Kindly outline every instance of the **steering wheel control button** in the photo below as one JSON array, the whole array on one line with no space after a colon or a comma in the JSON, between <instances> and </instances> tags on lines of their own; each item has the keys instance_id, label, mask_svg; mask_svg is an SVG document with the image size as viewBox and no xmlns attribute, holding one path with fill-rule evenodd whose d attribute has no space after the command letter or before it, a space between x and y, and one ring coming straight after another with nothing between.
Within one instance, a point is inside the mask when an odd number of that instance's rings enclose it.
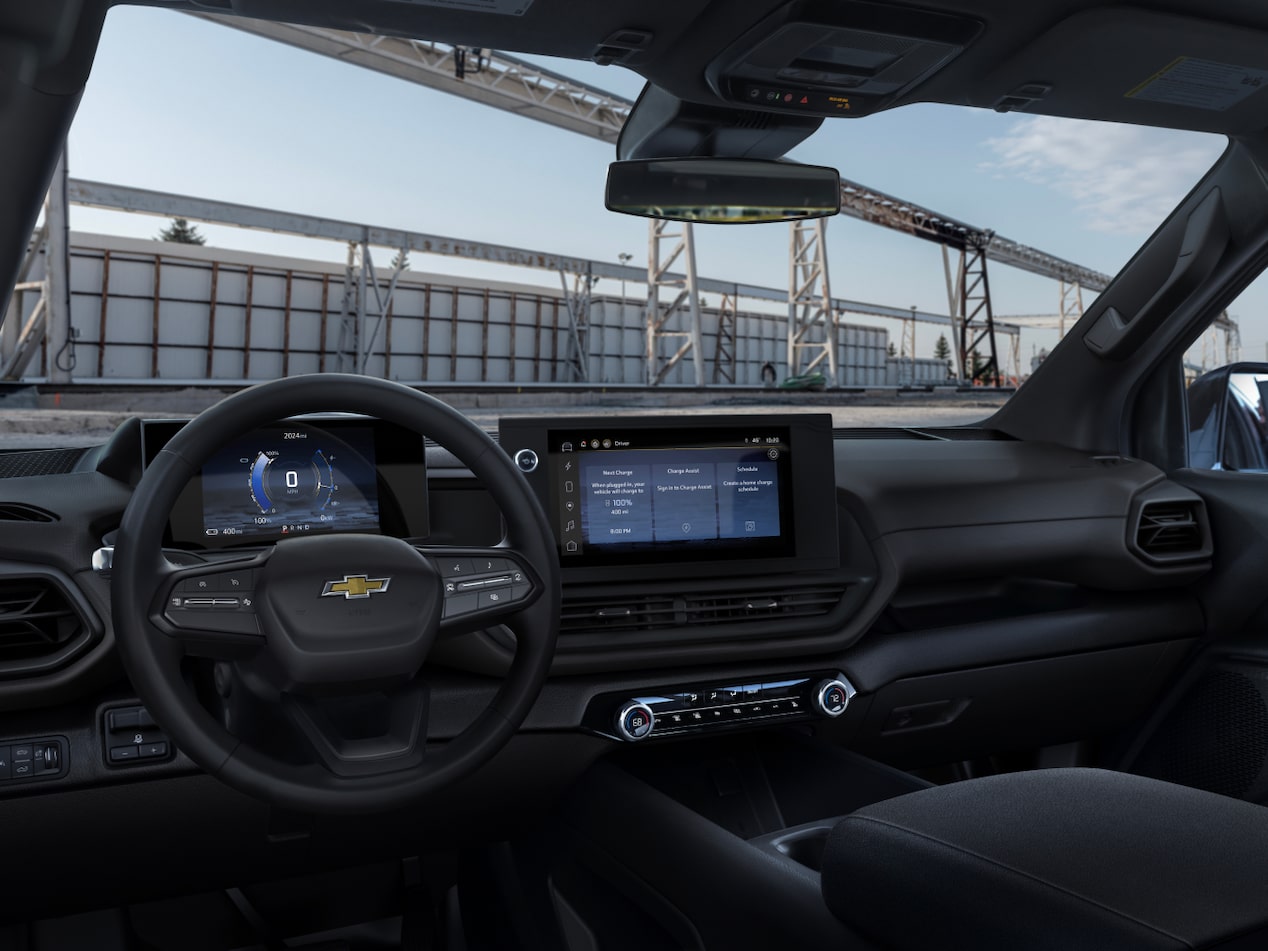
<instances>
[{"instance_id":1,"label":"steering wheel control button","mask_svg":"<svg viewBox=\"0 0 1268 951\"><path fill-rule=\"evenodd\" d=\"M508 573L507 575L495 575L481 578L469 579L457 582L456 590L459 592L474 591L507 586L511 585L512 579Z\"/></svg>"},{"instance_id":2,"label":"steering wheel control button","mask_svg":"<svg viewBox=\"0 0 1268 951\"><path fill-rule=\"evenodd\" d=\"M181 582L177 590L181 595L192 596L207 595L217 590L216 579L211 575L202 575L187 579Z\"/></svg>"},{"instance_id":3,"label":"steering wheel control button","mask_svg":"<svg viewBox=\"0 0 1268 951\"><path fill-rule=\"evenodd\" d=\"M509 560L504 558L473 558L472 562L475 573L480 574L509 571L513 566Z\"/></svg>"},{"instance_id":4,"label":"steering wheel control button","mask_svg":"<svg viewBox=\"0 0 1268 951\"><path fill-rule=\"evenodd\" d=\"M255 572L251 568L242 570L226 572L212 576L216 592L235 594L241 592L252 592L255 585Z\"/></svg>"},{"instance_id":5,"label":"steering wheel control button","mask_svg":"<svg viewBox=\"0 0 1268 951\"><path fill-rule=\"evenodd\" d=\"M515 454L513 458L516 465L523 473L530 473L536 470L539 464L539 458L536 452L530 449L520 449Z\"/></svg>"},{"instance_id":6,"label":"steering wheel control button","mask_svg":"<svg viewBox=\"0 0 1268 951\"><path fill-rule=\"evenodd\" d=\"M140 759L140 745L124 745L110 748L109 753L109 761L112 763L125 763L134 761Z\"/></svg>"},{"instance_id":7,"label":"steering wheel control button","mask_svg":"<svg viewBox=\"0 0 1268 951\"><path fill-rule=\"evenodd\" d=\"M616 729L618 734L627 741L637 741L645 738L650 735L654 727L656 718L651 708L646 703L635 701L627 704L621 709L616 718Z\"/></svg>"},{"instance_id":8,"label":"steering wheel control button","mask_svg":"<svg viewBox=\"0 0 1268 951\"><path fill-rule=\"evenodd\" d=\"M453 578L471 576L476 574L471 558L451 557L438 559L440 573L443 578Z\"/></svg>"},{"instance_id":9,"label":"steering wheel control button","mask_svg":"<svg viewBox=\"0 0 1268 951\"><path fill-rule=\"evenodd\" d=\"M448 618L470 613L478 609L478 595L474 593L466 594L449 595L444 600L443 617Z\"/></svg>"},{"instance_id":10,"label":"steering wheel control button","mask_svg":"<svg viewBox=\"0 0 1268 951\"><path fill-rule=\"evenodd\" d=\"M832 718L841 716L846 710L854 691L843 679L835 678L822 681L816 688L814 699L816 711L822 715Z\"/></svg>"}]
</instances>

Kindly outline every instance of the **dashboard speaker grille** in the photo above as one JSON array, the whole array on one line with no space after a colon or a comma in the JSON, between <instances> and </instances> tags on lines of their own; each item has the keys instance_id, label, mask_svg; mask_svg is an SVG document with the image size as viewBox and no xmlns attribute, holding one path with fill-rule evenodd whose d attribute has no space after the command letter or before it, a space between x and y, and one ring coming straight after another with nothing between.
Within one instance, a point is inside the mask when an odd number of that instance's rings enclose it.
<instances>
[{"instance_id":1,"label":"dashboard speaker grille","mask_svg":"<svg viewBox=\"0 0 1268 951\"><path fill-rule=\"evenodd\" d=\"M1192 686L1158 728L1132 770L1148 776L1233 797L1262 800L1264 790L1256 785L1268 762L1268 669L1248 667L1218 668L1207 672Z\"/></svg>"},{"instance_id":2,"label":"dashboard speaker grille","mask_svg":"<svg viewBox=\"0 0 1268 951\"><path fill-rule=\"evenodd\" d=\"M87 450L83 449L57 449L53 450L0 452L0 479L46 476L70 473Z\"/></svg>"}]
</instances>

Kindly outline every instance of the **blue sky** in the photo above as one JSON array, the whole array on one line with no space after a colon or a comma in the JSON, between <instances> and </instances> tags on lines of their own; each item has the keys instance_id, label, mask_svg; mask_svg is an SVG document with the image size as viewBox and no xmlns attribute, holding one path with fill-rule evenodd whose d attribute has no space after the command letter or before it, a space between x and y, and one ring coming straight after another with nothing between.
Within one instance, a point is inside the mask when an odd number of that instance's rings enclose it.
<instances>
[{"instance_id":1,"label":"blue sky","mask_svg":"<svg viewBox=\"0 0 1268 951\"><path fill-rule=\"evenodd\" d=\"M606 212L601 197L610 144L156 7L112 9L68 147L72 176L368 223L615 261L623 251L645 261L647 222ZM924 105L858 120L830 120L791 157L836 167L846 177L1105 272L1115 272L1221 152L1222 138ZM947 311L939 250L936 245L839 216L827 226L832 290L836 296L938 312ZM701 275L781 287L788 283L786 224L742 227L697 226L697 253ZM1056 313L1057 283L1001 266L990 271L996 315ZM342 260L342 246L202 225L212 245ZM164 223L159 219L74 208L71 223L75 229L152 237ZM1240 319L1247 358L1263 354L1268 333L1268 290L1251 289L1232 310ZM552 69L633 99L643 82L628 70L549 60ZM489 273L472 262L418 256L415 269L469 275ZM500 270L499 278L556 285L554 274ZM1052 341L1050 333L1024 336L1024 355ZM922 331L917 355L929 355L937 331Z\"/></svg>"}]
</instances>

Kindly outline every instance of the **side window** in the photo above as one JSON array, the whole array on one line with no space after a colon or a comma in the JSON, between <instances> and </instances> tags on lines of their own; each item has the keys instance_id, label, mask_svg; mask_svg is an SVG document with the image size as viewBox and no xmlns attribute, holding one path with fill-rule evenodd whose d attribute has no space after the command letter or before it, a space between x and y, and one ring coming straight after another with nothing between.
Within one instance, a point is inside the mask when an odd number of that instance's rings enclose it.
<instances>
[{"instance_id":1,"label":"side window","mask_svg":"<svg viewBox=\"0 0 1268 951\"><path fill-rule=\"evenodd\" d=\"M1268 472L1268 319L1268 271L1246 288L1228 309L1219 316L1185 355L1185 372L1188 383L1189 465L1194 468ZM1249 362L1259 355L1264 362Z\"/></svg>"}]
</instances>

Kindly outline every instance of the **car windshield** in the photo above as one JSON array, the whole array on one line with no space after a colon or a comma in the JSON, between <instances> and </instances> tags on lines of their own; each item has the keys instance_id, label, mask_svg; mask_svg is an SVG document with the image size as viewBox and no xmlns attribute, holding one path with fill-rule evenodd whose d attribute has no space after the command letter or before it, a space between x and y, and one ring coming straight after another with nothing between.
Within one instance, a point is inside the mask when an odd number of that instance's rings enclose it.
<instances>
[{"instance_id":1,"label":"car windshield","mask_svg":"<svg viewBox=\"0 0 1268 951\"><path fill-rule=\"evenodd\" d=\"M987 418L1032 373L1113 275L1222 153L1223 136L930 105L911 106L858 121L828 121L789 157L839 169L845 212L822 225L657 225L604 210L603 185L616 131L643 82L621 68L398 40L375 46L344 33L336 56L293 46L216 18L148 8L112 9L68 145L70 331L15 360L17 321L3 342L11 380L45 383L37 400L68 411L63 425L44 415L37 440L96 442L129 412L180 416L245 383L322 370L367 373L427 387L487 418L570 401L614 411L737 404L831 411L843 426L958 426ZM1192 372L1236 360L1240 313L1231 313L1189 351ZM492 78L544 88L572 102L572 113L524 110L485 92ZM17 306L28 319L47 292L43 256L34 253ZM430 74L402 59L410 51L440 63ZM1238 301L1248 314L1265 310L1254 288Z\"/></svg>"}]
</instances>

